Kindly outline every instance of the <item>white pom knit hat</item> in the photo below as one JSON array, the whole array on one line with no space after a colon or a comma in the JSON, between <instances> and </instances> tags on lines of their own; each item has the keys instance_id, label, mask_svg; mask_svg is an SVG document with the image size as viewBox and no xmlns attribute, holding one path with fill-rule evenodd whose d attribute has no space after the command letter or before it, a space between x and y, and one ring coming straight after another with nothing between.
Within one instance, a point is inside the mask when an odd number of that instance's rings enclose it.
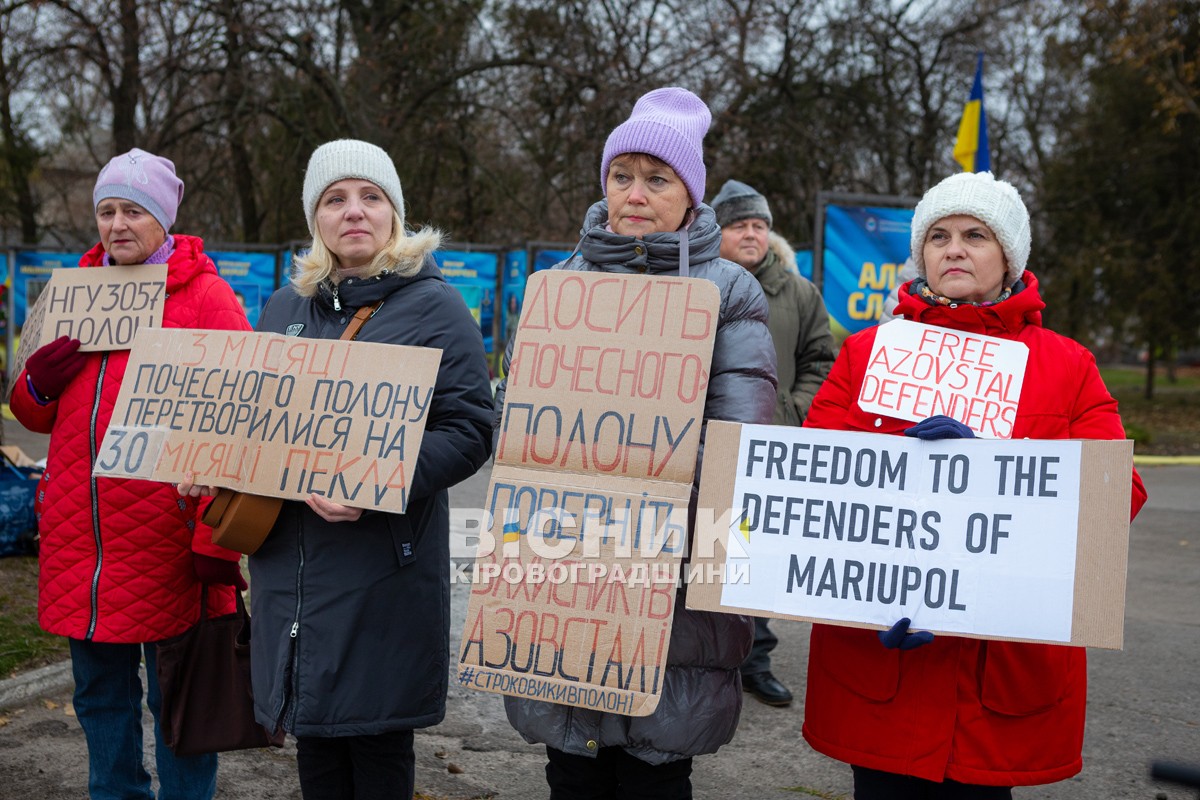
<instances>
[{"instance_id":1,"label":"white pom knit hat","mask_svg":"<svg viewBox=\"0 0 1200 800\"><path fill-rule=\"evenodd\" d=\"M406 215L401 185L394 163L388 154L376 145L361 140L341 139L323 144L312 153L306 170L303 188L303 204L310 232L315 234L315 214L320 197L329 186L342 179L351 178L370 181L380 187L387 196L403 223Z\"/></svg>"},{"instance_id":2,"label":"white pom knit hat","mask_svg":"<svg viewBox=\"0 0 1200 800\"><path fill-rule=\"evenodd\" d=\"M985 223L997 237L1005 255L1008 268L1008 285L1014 284L1025 271L1031 247L1030 215L1017 190L1007 182L996 180L990 172L969 173L964 172L950 176L928 190L915 209L911 233L911 254L921 278L926 276L923 248L929 228L945 217L956 215L966 215L974 217Z\"/></svg>"}]
</instances>

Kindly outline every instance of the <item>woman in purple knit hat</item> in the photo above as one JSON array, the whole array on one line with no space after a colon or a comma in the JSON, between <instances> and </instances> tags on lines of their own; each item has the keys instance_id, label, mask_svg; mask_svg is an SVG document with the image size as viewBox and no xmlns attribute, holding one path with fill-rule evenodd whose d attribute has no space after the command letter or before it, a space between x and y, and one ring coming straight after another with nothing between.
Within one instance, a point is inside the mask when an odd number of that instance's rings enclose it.
<instances>
[{"instance_id":1,"label":"woman in purple knit hat","mask_svg":"<svg viewBox=\"0 0 1200 800\"><path fill-rule=\"evenodd\" d=\"M600 179L605 198L588 209L577 253L554 269L654 276L688 276L712 281L720 290L721 304L703 418L753 423L771 423L776 399L775 350L766 325L767 304L757 281L748 271L719 257L722 234L712 209L701 202L707 182L701 143L712 119L708 107L690 91L675 87L653 90L638 100L629 119L612 131L604 147ZM743 701L738 667L749 652L754 627L749 617L687 610L682 595L677 600L659 706L650 716L636 717L506 696L508 720L528 742L546 744L548 759L546 770L552 800L583 798L691 798L692 757L713 752L733 738ZM502 420L505 386L502 382L496 397L496 426Z\"/></svg>"},{"instance_id":2,"label":"woman in purple knit hat","mask_svg":"<svg viewBox=\"0 0 1200 800\"><path fill-rule=\"evenodd\" d=\"M9 405L17 419L29 430L51 434L47 463L38 491L39 567L39 623L46 631L68 637L75 685L73 706L88 743L90 797L96 800L155 798L143 759L143 686L138 666L145 661L145 700L153 715L160 800L208 800L215 793L217 755L176 757L163 742L159 727L160 695L156 674L156 642L182 632L197 622L206 585L210 616L233 611L235 587L245 588L236 553L211 544L211 530L198 521L196 500L179 498L171 484L91 476L96 448L105 435L128 362L129 351L80 352L80 341L63 336L41 346L29 356L13 387ZM112 159L100 172L92 195L100 242L81 258L80 268L102 269L109 265L165 264L167 268L162 327L249 330L245 312L196 237L170 233L185 188L170 160L136 148Z\"/></svg>"}]
</instances>

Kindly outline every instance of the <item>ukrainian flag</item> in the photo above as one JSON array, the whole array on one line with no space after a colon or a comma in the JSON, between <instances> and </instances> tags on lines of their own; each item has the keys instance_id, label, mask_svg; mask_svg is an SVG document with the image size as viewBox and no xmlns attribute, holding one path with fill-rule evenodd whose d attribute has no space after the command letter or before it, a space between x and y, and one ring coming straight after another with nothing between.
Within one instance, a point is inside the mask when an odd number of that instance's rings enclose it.
<instances>
[{"instance_id":1,"label":"ukrainian flag","mask_svg":"<svg viewBox=\"0 0 1200 800\"><path fill-rule=\"evenodd\" d=\"M964 108L953 153L954 158L966 172L977 172L990 171L990 162L986 115L984 108L982 78L983 53L979 53L976 72L969 99Z\"/></svg>"}]
</instances>

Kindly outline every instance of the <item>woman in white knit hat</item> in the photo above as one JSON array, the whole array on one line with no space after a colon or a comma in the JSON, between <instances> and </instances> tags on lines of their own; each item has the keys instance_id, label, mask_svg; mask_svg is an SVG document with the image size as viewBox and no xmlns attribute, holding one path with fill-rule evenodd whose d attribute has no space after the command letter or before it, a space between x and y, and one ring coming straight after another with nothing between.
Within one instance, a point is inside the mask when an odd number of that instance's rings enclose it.
<instances>
[{"instance_id":1,"label":"woman in white knit hat","mask_svg":"<svg viewBox=\"0 0 1200 800\"><path fill-rule=\"evenodd\" d=\"M444 717L448 679L449 587L448 488L475 473L491 454L492 395L480 330L458 291L446 282L431 256L441 239L434 229L406 232L401 184L391 158L379 147L362 141L340 140L324 144L311 155L304 182L303 203L312 237L312 251L297 260L290 285L275 292L261 313L257 329L307 338L338 339L359 308L377 307L358 332L358 341L436 348L443 352L404 515L361 510L312 494L304 502L286 501L271 534L249 561L252 585L254 699L258 721L271 730L281 727L296 737L301 790L306 800L412 797L414 789L413 729L438 724ZM404 384L404 362L385 366Z\"/></svg>"},{"instance_id":2,"label":"woman in white knit hat","mask_svg":"<svg viewBox=\"0 0 1200 800\"><path fill-rule=\"evenodd\" d=\"M813 625L803 735L816 750L853 765L856 798L1011 798L1011 787L1058 782L1079 772L1086 700L1086 656L1083 648L983 640L908 631L909 619L901 619L888 631L875 632L828 625ZM910 248L919 276L901 287L895 315L920 323L1023 342L1030 350L1011 437L1038 439L1125 439L1116 403L1105 388L1091 353L1077 342L1043 328L1037 277L1026 269L1031 244L1029 214L1016 189L986 173L961 173L946 179L928 191L915 210ZM805 426L912 436L928 439L973 437L972 428L947 416L934 416L917 424L864 411L856 402L878 328L871 328L849 337L811 408ZM1131 508L1136 515L1147 495L1135 471Z\"/></svg>"}]
</instances>

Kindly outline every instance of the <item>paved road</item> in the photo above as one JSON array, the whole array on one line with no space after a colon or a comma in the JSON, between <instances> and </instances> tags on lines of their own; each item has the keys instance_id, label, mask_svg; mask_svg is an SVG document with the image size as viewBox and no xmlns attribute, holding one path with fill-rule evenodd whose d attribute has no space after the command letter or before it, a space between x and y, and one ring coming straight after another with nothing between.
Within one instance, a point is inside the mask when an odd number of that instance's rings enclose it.
<instances>
[{"instance_id":1,"label":"paved road","mask_svg":"<svg viewBox=\"0 0 1200 800\"><path fill-rule=\"evenodd\" d=\"M1124 651L1090 652L1090 701L1082 775L1052 786L1016 790L1015 797L1060 800L1097 800L1101 798L1195 798L1195 792L1149 782L1146 765L1155 758L1200 762L1200 467L1180 466L1143 469L1152 500L1132 528ZM542 749L525 744L507 725L499 697L452 687L446 721L417 735L418 787L430 798L545 798ZM736 798L850 797L849 768L813 752L801 739L802 703L776 710L748 699L735 741L716 755L698 759L694 779L696 798ZM0 798L81 798L86 794L86 756L82 735L69 710L69 687L60 683L48 695L0 713ZM222 755L218 797L231 799L299 798L292 746L277 752L254 751ZM807 649L807 625L779 621L780 646L774 658L775 672L802 697ZM480 506L486 489L487 470L454 490L451 500L459 508ZM465 611L466 586L458 586L453 594L456 641ZM35 438L26 448L31 455L44 454Z\"/></svg>"}]
</instances>

